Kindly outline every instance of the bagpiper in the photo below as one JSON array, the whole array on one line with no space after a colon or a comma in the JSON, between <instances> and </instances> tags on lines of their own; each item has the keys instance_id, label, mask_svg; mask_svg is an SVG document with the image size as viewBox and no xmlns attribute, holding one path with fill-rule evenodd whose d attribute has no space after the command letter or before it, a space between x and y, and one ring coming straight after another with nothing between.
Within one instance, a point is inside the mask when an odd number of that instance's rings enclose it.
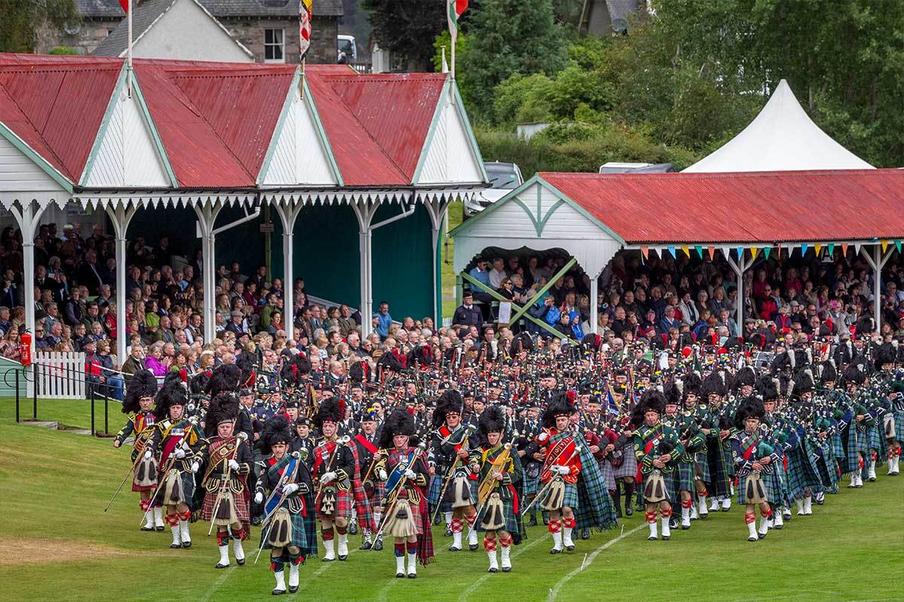
<instances>
[{"instance_id":1,"label":"bagpiper","mask_svg":"<svg viewBox=\"0 0 904 602\"><path fill-rule=\"evenodd\" d=\"M321 432L323 439L314 449L313 454L312 476L315 480L316 494L314 504L321 526L321 534L325 550L325 554L321 561L328 562L336 560L345 561L348 556L348 528L354 504L351 479L354 473L354 462L352 454L347 445L348 438L338 438L338 425L344 413L344 408L333 399L327 399L320 403L314 424Z\"/></svg>"},{"instance_id":2,"label":"bagpiper","mask_svg":"<svg viewBox=\"0 0 904 602\"><path fill-rule=\"evenodd\" d=\"M470 438L475 430L462 424L463 401L459 392L451 389L445 391L439 398L433 414L433 428L428 463L434 474L430 489L430 502L438 506L437 511L443 512L448 530L454 538L449 550L455 552L462 550L463 521L469 525L468 542L469 550L474 551L479 547L475 525L477 514L475 505L476 497L476 478L467 467L471 446Z\"/></svg>"},{"instance_id":3,"label":"bagpiper","mask_svg":"<svg viewBox=\"0 0 904 602\"><path fill-rule=\"evenodd\" d=\"M145 521L141 531L164 531L162 508L152 508L150 504L150 496L157 486L157 462L155 456L147 447L154 430L155 416L154 412L155 398L158 388L156 378L149 370L141 370L132 375L122 407L123 414L132 414L125 426L115 436L113 446L118 449L130 435L134 436L131 458L133 464L132 491L140 493L140 507L144 515Z\"/></svg>"},{"instance_id":4,"label":"bagpiper","mask_svg":"<svg viewBox=\"0 0 904 602\"><path fill-rule=\"evenodd\" d=\"M173 537L170 547L174 549L191 547L190 522L194 492L194 474L191 468L201 438L195 418L186 418L185 413L187 402L187 390L177 375L170 374L158 393L155 414L156 420L150 447L157 457L159 469L159 484L150 502L154 508L162 508Z\"/></svg>"},{"instance_id":5,"label":"bagpiper","mask_svg":"<svg viewBox=\"0 0 904 602\"><path fill-rule=\"evenodd\" d=\"M740 485L738 489L738 503L745 506L745 522L748 528L748 541L754 542L764 538L768 533L768 522L774 513L770 505L770 495L767 479L763 479L761 475L773 471L773 465L781 461L774 449L767 441L760 426L765 413L762 402L754 397L749 397L741 404L735 414L735 431L730 440L733 457ZM760 509L761 519L759 530L756 525L756 508Z\"/></svg>"},{"instance_id":6,"label":"bagpiper","mask_svg":"<svg viewBox=\"0 0 904 602\"><path fill-rule=\"evenodd\" d=\"M275 584L272 595L286 594L285 565L289 566L288 591L294 594L299 588L299 571L307 556L317 553L311 476L305 460L306 452L288 452L292 436L288 420L283 416L277 415L267 421L262 428L261 439L271 455L263 460L264 468L258 479L254 502L264 505L265 515L262 529L261 546L270 550L270 569L274 574Z\"/></svg>"},{"instance_id":7,"label":"bagpiper","mask_svg":"<svg viewBox=\"0 0 904 602\"><path fill-rule=\"evenodd\" d=\"M357 462L359 475L369 508L373 511L369 523L363 527L363 540L360 549L365 550L373 549L379 552L383 547L382 536L375 537L376 527L382 520L382 501L383 495L382 484L374 473L376 463L386 450L378 447L379 441L377 430L378 416L375 408L371 407L364 411L361 422L361 429L352 439L353 449Z\"/></svg>"},{"instance_id":8,"label":"bagpiper","mask_svg":"<svg viewBox=\"0 0 904 602\"><path fill-rule=\"evenodd\" d=\"M236 435L234 431L238 415L238 399L230 393L219 393L212 401L205 418L205 430L207 437L198 454L200 461L193 462L192 471L196 473L205 468L200 482L204 492L201 519L212 523L217 532L217 542L220 558L215 567L221 569L229 567L229 540L233 539L233 551L238 565L244 565L245 559L242 541L247 538L250 526L249 495L247 488L247 477L250 472L253 460L251 451L243 433Z\"/></svg>"},{"instance_id":9,"label":"bagpiper","mask_svg":"<svg viewBox=\"0 0 904 602\"><path fill-rule=\"evenodd\" d=\"M383 523L378 531L378 535L384 531L393 538L397 578L417 578L417 562L426 566L434 557L433 545L426 493L429 471L424 455L424 446L413 447L409 446L409 438L416 432L413 417L404 409L396 408L387 418L381 433L380 447L389 451L381 457L376 466L377 476L384 484L386 495L383 506L386 510Z\"/></svg>"},{"instance_id":10,"label":"bagpiper","mask_svg":"<svg viewBox=\"0 0 904 602\"><path fill-rule=\"evenodd\" d=\"M506 422L503 411L497 406L490 406L482 413L478 426L484 443L472 452L471 470L479 476L477 530L484 533L483 545L489 559L488 573L497 573L501 567L502 572L510 572L512 568L511 557L511 546L515 543L520 543L524 533L523 525L518 511L520 500L517 488L522 472L517 453L513 453L511 442L503 443ZM500 557L497 563L496 546L500 547Z\"/></svg>"},{"instance_id":11,"label":"bagpiper","mask_svg":"<svg viewBox=\"0 0 904 602\"><path fill-rule=\"evenodd\" d=\"M677 469L678 461L684 454L684 447L680 442L678 433L672 428L663 424L661 419L665 412L666 400L662 394L654 388L645 392L633 413L632 425L636 425L634 432L634 449L643 479L642 489L645 503L645 516L649 529L648 540L656 540L660 537L657 528L657 509L661 518L661 535L663 540L670 540L670 521L672 513L671 503L676 497L672 475Z\"/></svg>"}]
</instances>

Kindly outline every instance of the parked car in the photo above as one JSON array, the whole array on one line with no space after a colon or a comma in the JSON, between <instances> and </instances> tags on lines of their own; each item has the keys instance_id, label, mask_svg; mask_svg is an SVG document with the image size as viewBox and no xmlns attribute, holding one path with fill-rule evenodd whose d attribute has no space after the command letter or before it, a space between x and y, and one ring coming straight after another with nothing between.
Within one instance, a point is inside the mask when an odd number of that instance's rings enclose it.
<instances>
[{"instance_id":1,"label":"parked car","mask_svg":"<svg viewBox=\"0 0 904 602\"><path fill-rule=\"evenodd\" d=\"M481 191L479 195L470 199L465 206L465 215L470 216L476 214L497 201L515 189L522 185L524 181L520 168L515 163L491 162L485 162L484 167L491 187Z\"/></svg>"}]
</instances>

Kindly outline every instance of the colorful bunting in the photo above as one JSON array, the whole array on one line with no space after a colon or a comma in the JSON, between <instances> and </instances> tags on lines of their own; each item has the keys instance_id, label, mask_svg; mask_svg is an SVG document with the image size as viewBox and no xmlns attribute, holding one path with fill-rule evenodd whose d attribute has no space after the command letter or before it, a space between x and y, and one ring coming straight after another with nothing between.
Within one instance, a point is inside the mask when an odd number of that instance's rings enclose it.
<instances>
[{"instance_id":1,"label":"colorful bunting","mask_svg":"<svg viewBox=\"0 0 904 602\"><path fill-rule=\"evenodd\" d=\"M669 253L671 254L673 258L676 258L676 248L677 247L669 245L668 248Z\"/></svg>"},{"instance_id":2,"label":"colorful bunting","mask_svg":"<svg viewBox=\"0 0 904 602\"><path fill-rule=\"evenodd\" d=\"M695 248L699 258L702 259L703 257L703 249L701 245L696 245Z\"/></svg>"},{"instance_id":3,"label":"colorful bunting","mask_svg":"<svg viewBox=\"0 0 904 602\"><path fill-rule=\"evenodd\" d=\"M641 250L642 255L645 260L648 260L649 251L649 247L647 246L641 246L640 250Z\"/></svg>"},{"instance_id":4,"label":"colorful bunting","mask_svg":"<svg viewBox=\"0 0 904 602\"><path fill-rule=\"evenodd\" d=\"M828 246L828 252L829 256L834 256L835 244L833 243L829 243Z\"/></svg>"},{"instance_id":5,"label":"colorful bunting","mask_svg":"<svg viewBox=\"0 0 904 602\"><path fill-rule=\"evenodd\" d=\"M763 251L764 257L767 261L768 260L772 251L772 247L763 247Z\"/></svg>"},{"instance_id":6,"label":"colorful bunting","mask_svg":"<svg viewBox=\"0 0 904 602\"><path fill-rule=\"evenodd\" d=\"M847 243L842 243L841 246L842 250L842 254L845 256L847 255L849 244Z\"/></svg>"},{"instance_id":7,"label":"colorful bunting","mask_svg":"<svg viewBox=\"0 0 904 602\"><path fill-rule=\"evenodd\" d=\"M712 246L712 245L708 247L708 249L710 260L712 260L714 259L715 249L716 251L715 246Z\"/></svg>"},{"instance_id":8,"label":"colorful bunting","mask_svg":"<svg viewBox=\"0 0 904 602\"><path fill-rule=\"evenodd\" d=\"M801 246L801 255L803 258L806 254L808 249L808 244L806 243L802 243Z\"/></svg>"},{"instance_id":9,"label":"colorful bunting","mask_svg":"<svg viewBox=\"0 0 904 602\"><path fill-rule=\"evenodd\" d=\"M885 253L889 243L888 242L887 240L881 240L880 243L882 253Z\"/></svg>"}]
</instances>

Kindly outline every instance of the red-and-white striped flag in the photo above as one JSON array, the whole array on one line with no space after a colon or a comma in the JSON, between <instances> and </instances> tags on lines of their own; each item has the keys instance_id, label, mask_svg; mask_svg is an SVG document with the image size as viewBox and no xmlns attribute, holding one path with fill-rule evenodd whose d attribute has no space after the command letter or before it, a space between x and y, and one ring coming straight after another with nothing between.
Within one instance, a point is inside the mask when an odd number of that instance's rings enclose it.
<instances>
[{"instance_id":1,"label":"red-and-white striped flag","mask_svg":"<svg viewBox=\"0 0 904 602\"><path fill-rule=\"evenodd\" d=\"M300 18L299 61L304 60L305 56L309 49L311 44L312 27L313 7L313 0L299 0Z\"/></svg>"},{"instance_id":2,"label":"red-and-white striped flag","mask_svg":"<svg viewBox=\"0 0 904 602\"><path fill-rule=\"evenodd\" d=\"M447 0L447 14L449 27L451 38L451 78L455 78L456 43L457 39L459 26L458 24L460 16L467 10L469 4L468 0Z\"/></svg>"}]
</instances>

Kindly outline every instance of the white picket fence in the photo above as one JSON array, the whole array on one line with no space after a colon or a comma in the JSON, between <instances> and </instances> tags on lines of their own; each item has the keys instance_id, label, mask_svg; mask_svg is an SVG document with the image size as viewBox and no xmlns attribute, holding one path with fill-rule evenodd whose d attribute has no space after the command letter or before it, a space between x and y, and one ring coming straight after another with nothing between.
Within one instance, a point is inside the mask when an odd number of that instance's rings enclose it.
<instances>
[{"instance_id":1,"label":"white picket fence","mask_svg":"<svg viewBox=\"0 0 904 602\"><path fill-rule=\"evenodd\" d=\"M85 352L55 352L37 351L35 357L36 371L38 383L38 396L44 398L77 399L85 399L86 395ZM33 380L30 376L27 380L27 395L32 397L34 384Z\"/></svg>"}]
</instances>

